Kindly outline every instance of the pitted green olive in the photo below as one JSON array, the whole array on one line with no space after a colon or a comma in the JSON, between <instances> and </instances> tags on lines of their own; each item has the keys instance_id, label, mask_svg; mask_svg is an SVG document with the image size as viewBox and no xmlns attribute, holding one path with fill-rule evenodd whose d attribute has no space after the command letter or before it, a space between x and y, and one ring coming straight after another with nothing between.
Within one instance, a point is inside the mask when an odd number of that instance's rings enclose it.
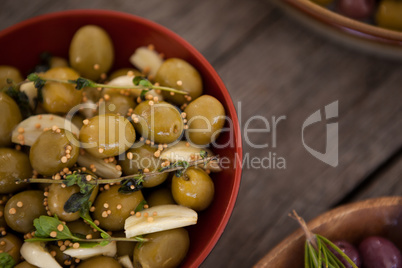
<instances>
[{"instance_id":1,"label":"pitted green olive","mask_svg":"<svg viewBox=\"0 0 402 268\"><path fill-rule=\"evenodd\" d=\"M218 137L224 125L225 121L225 111L223 105L215 98L211 96L207 95L203 95L192 102L188 105L184 111L186 113L188 122L188 129L186 132L186 136L187 140L195 144L200 145L206 145L210 143L215 141Z\"/></svg>"},{"instance_id":2,"label":"pitted green olive","mask_svg":"<svg viewBox=\"0 0 402 268\"><path fill-rule=\"evenodd\" d=\"M11 139L11 134L16 125L22 120L22 116L17 104L13 99L6 94L0 91L0 116L1 114L0 121L0 147L8 146L12 144Z\"/></svg>"},{"instance_id":3,"label":"pitted green olive","mask_svg":"<svg viewBox=\"0 0 402 268\"><path fill-rule=\"evenodd\" d=\"M14 67L5 65L0 65L0 89L2 89L4 87L8 86L7 79L11 79L14 83L18 83L22 81L23 79L19 70Z\"/></svg>"},{"instance_id":4,"label":"pitted green olive","mask_svg":"<svg viewBox=\"0 0 402 268\"><path fill-rule=\"evenodd\" d=\"M184 60L176 58L172 58L165 60L158 70L154 80L162 86L172 87L177 89L186 91L193 100L197 98L202 95L203 89L202 81L201 77L199 73L194 67ZM172 95L168 92L164 91L162 93L164 98L169 101L177 105L181 105L187 102L185 95L177 94Z\"/></svg>"},{"instance_id":5,"label":"pitted green olive","mask_svg":"<svg viewBox=\"0 0 402 268\"><path fill-rule=\"evenodd\" d=\"M96 256L98 257L93 257L89 259L82 262L77 268L93 268L97 267L114 268L122 268L118 261L111 257L101 256Z\"/></svg>"},{"instance_id":6,"label":"pitted green olive","mask_svg":"<svg viewBox=\"0 0 402 268\"><path fill-rule=\"evenodd\" d=\"M20 256L20 249L22 245L22 240L16 236L8 232L5 236L1 237L0 238L0 252L3 252L8 253L18 264L21 260Z\"/></svg>"},{"instance_id":7,"label":"pitted green olive","mask_svg":"<svg viewBox=\"0 0 402 268\"><path fill-rule=\"evenodd\" d=\"M48 204L49 210L53 215L57 215L59 219L67 222L72 221L79 220L80 216L79 212L69 213L64 210L64 206L68 199L74 194L79 192L79 186L75 185L68 187L63 188L61 184L51 184L49 188L48 197ZM94 188L89 201L93 202L94 201L98 192L98 186Z\"/></svg>"},{"instance_id":8,"label":"pitted green olive","mask_svg":"<svg viewBox=\"0 0 402 268\"><path fill-rule=\"evenodd\" d=\"M33 168L40 174L47 176L53 175L63 169L72 167L76 162L78 158L79 152L78 142L73 134L66 130L62 129L52 130L52 129L44 132L40 135L32 146L30 152L30 161Z\"/></svg>"},{"instance_id":9,"label":"pitted green olive","mask_svg":"<svg viewBox=\"0 0 402 268\"><path fill-rule=\"evenodd\" d=\"M22 262L16 265L15 268L38 268L38 267L31 264L26 261Z\"/></svg>"},{"instance_id":10,"label":"pitted green olive","mask_svg":"<svg viewBox=\"0 0 402 268\"><path fill-rule=\"evenodd\" d=\"M105 30L95 25L87 25L80 28L74 35L70 45L69 56L71 66L75 69L84 77L94 80L99 79L102 73L107 73L113 64L114 58L114 50L111 38Z\"/></svg>"},{"instance_id":11,"label":"pitted green olive","mask_svg":"<svg viewBox=\"0 0 402 268\"><path fill-rule=\"evenodd\" d=\"M24 184L16 184L15 179L26 179L32 177L32 170L29 158L24 152L18 151L14 149L6 148L0 148L0 194L4 194L13 193L22 189L27 186Z\"/></svg>"},{"instance_id":12,"label":"pitted green olive","mask_svg":"<svg viewBox=\"0 0 402 268\"><path fill-rule=\"evenodd\" d=\"M161 189L154 190L147 198L147 202L150 207L161 205L172 204L176 204L174 200L170 189L164 188L159 188Z\"/></svg>"},{"instance_id":13,"label":"pitted green olive","mask_svg":"<svg viewBox=\"0 0 402 268\"><path fill-rule=\"evenodd\" d=\"M7 202L5 208L5 218L8 226L15 231L25 234L34 230L33 221L35 219L42 215L47 215L46 210L43 204L44 202L44 196L42 191L34 190L27 190L14 195Z\"/></svg>"},{"instance_id":14,"label":"pitted green olive","mask_svg":"<svg viewBox=\"0 0 402 268\"><path fill-rule=\"evenodd\" d=\"M182 262L186 255L189 247L189 239L188 232L183 228L174 229L155 233L144 236L150 239L150 242L145 243L140 247L136 247L134 251L134 258L133 256L134 267L138 268L142 267L157 268L173 268L178 266Z\"/></svg>"},{"instance_id":15,"label":"pitted green olive","mask_svg":"<svg viewBox=\"0 0 402 268\"><path fill-rule=\"evenodd\" d=\"M73 84L69 84L56 82L46 82L45 86L44 86L42 91L43 97L43 107L47 112L52 113L65 114L69 112L72 108L80 103L82 99L82 90L77 90ZM74 80L80 76L77 72L70 68L66 67L56 67L51 69L40 76L47 79Z\"/></svg>"},{"instance_id":16,"label":"pitted green olive","mask_svg":"<svg viewBox=\"0 0 402 268\"><path fill-rule=\"evenodd\" d=\"M186 171L181 177L174 176L172 180L172 194L175 201L179 204L188 207L197 211L201 211L207 208L211 203L213 199L214 193L214 185L212 180L209 176L204 170L200 168L190 167Z\"/></svg>"},{"instance_id":17,"label":"pitted green olive","mask_svg":"<svg viewBox=\"0 0 402 268\"><path fill-rule=\"evenodd\" d=\"M123 116L126 117L130 109L134 109L136 105L132 97L124 95L117 93L113 93L115 94L108 94L103 97L108 99L104 101L105 109L105 113L109 113L118 114ZM102 107L101 105L100 103L100 107ZM101 113L101 108L100 111Z\"/></svg>"},{"instance_id":18,"label":"pitted green olive","mask_svg":"<svg viewBox=\"0 0 402 268\"><path fill-rule=\"evenodd\" d=\"M125 117L113 114L106 114L93 117L86 122L80 131L79 137L83 147L92 155L99 158L104 158L119 155L126 151L134 142L136 137L134 128L130 122Z\"/></svg>"},{"instance_id":19,"label":"pitted green olive","mask_svg":"<svg viewBox=\"0 0 402 268\"><path fill-rule=\"evenodd\" d=\"M159 144L168 144L175 141L181 137L184 127L182 118L180 113L175 106L165 102L161 102L153 103L153 101L144 101L135 108L134 113L138 117L138 122L134 121L136 130L144 137Z\"/></svg>"},{"instance_id":20,"label":"pitted green olive","mask_svg":"<svg viewBox=\"0 0 402 268\"><path fill-rule=\"evenodd\" d=\"M130 259L132 259L134 250L137 244L136 242L130 241L118 241L116 242L117 250L117 256L123 256L128 255ZM113 232L113 236L116 237L126 237L125 232L123 231L119 231L117 232Z\"/></svg>"},{"instance_id":21,"label":"pitted green olive","mask_svg":"<svg viewBox=\"0 0 402 268\"><path fill-rule=\"evenodd\" d=\"M124 160L119 161L119 165L120 164L125 175L129 175L138 174L142 170L148 169L149 173L150 172L158 170L161 166L161 160L153 155L158 150L155 148L153 148L147 145L142 146L137 148L132 148L127 151L124 156ZM166 180L168 174L166 173L156 175L152 176L148 176L145 180L143 184L144 187L154 187L162 183Z\"/></svg>"},{"instance_id":22,"label":"pitted green olive","mask_svg":"<svg viewBox=\"0 0 402 268\"><path fill-rule=\"evenodd\" d=\"M142 191L138 191L130 193L119 193L118 190L120 187L120 185L111 186L109 190L105 190L98 195L94 203L95 209L93 213L93 218L100 222L99 226L108 230L113 231L118 231L123 229L124 227L125 220L129 217L131 212L135 210L140 203L144 198L141 192Z\"/></svg>"}]
</instances>

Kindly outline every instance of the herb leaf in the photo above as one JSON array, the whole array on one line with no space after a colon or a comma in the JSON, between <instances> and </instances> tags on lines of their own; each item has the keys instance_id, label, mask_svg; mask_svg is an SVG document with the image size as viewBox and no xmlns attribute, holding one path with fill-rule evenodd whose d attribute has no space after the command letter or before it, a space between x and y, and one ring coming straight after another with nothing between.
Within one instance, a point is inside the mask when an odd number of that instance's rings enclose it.
<instances>
[{"instance_id":1,"label":"herb leaf","mask_svg":"<svg viewBox=\"0 0 402 268\"><path fill-rule=\"evenodd\" d=\"M145 205L147 205L147 204L146 200L142 200L137 206L135 209L134 213L135 211L135 213L143 210Z\"/></svg>"},{"instance_id":2,"label":"herb leaf","mask_svg":"<svg viewBox=\"0 0 402 268\"><path fill-rule=\"evenodd\" d=\"M15 266L16 264L15 260L12 258L10 254L3 252L4 253L0 253L0 267L7 268L11 268Z\"/></svg>"},{"instance_id":3,"label":"herb leaf","mask_svg":"<svg viewBox=\"0 0 402 268\"><path fill-rule=\"evenodd\" d=\"M76 193L75 193L72 195L70 197L66 202L64 205L64 210L69 213L74 213L78 211L89 202L89 200L93 191L93 189L88 192L84 194L80 192Z\"/></svg>"},{"instance_id":4,"label":"herb leaf","mask_svg":"<svg viewBox=\"0 0 402 268\"><path fill-rule=\"evenodd\" d=\"M88 79L81 77L80 77L76 80L68 80L69 83L77 84L76 85L75 89L79 90L83 89L85 87L96 87L96 84L92 81Z\"/></svg>"},{"instance_id":5,"label":"herb leaf","mask_svg":"<svg viewBox=\"0 0 402 268\"><path fill-rule=\"evenodd\" d=\"M144 176L143 175L139 175L133 178L127 179L126 179L121 182L121 186L118 191L120 193L131 193L139 190L143 188L142 182L143 184L144 180L143 181Z\"/></svg>"},{"instance_id":6,"label":"herb leaf","mask_svg":"<svg viewBox=\"0 0 402 268\"><path fill-rule=\"evenodd\" d=\"M75 240L76 237L72 234L68 227L63 223L56 217L45 216L43 215L38 218L34 220L34 225L36 229L35 236L35 237L44 238L52 237L50 233L55 232L57 234L54 238L61 240L70 239ZM63 227L61 230L60 225Z\"/></svg>"}]
</instances>

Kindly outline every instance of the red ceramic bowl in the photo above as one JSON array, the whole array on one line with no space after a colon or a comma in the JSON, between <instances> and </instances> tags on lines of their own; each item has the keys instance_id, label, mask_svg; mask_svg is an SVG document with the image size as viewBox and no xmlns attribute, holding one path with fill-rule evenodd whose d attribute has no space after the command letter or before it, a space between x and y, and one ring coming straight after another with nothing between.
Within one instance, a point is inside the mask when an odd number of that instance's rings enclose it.
<instances>
[{"instance_id":1,"label":"red ceramic bowl","mask_svg":"<svg viewBox=\"0 0 402 268\"><path fill-rule=\"evenodd\" d=\"M115 60L113 68L130 67L129 57L137 47L150 44L154 44L157 51L164 53L166 58L173 57L182 58L194 66L200 73L203 79L205 93L214 96L222 103L231 122L226 125L231 129L223 133L218 140L218 144L226 144L231 138L231 145L215 151L219 155L230 160L231 166L223 171L212 175L215 185L215 198L212 204L206 211L199 213L199 220L198 224L189 228L191 243L189 252L183 263L183 267L198 267L211 251L221 235L228 221L234 206L240 184L241 174L242 150L240 130L236 112L229 94L220 78L214 69L198 51L183 39L171 31L157 24L142 18L123 13L103 10L72 10L68 11L53 13L33 18L22 22L0 32L0 65L11 65L17 67L26 75L29 70L38 63L40 53L47 51L55 55L67 58L70 41L77 29L86 24L95 24L105 29L110 35L113 41L115 49Z\"/></svg>"}]
</instances>

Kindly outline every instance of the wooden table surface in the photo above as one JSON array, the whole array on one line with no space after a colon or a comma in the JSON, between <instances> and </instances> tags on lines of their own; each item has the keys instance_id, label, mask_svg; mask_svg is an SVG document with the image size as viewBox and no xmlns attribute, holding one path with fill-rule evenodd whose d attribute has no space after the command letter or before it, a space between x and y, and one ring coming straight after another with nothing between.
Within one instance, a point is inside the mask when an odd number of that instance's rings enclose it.
<instances>
[{"instance_id":1,"label":"wooden table surface","mask_svg":"<svg viewBox=\"0 0 402 268\"><path fill-rule=\"evenodd\" d=\"M163 25L177 33L198 49L216 69L226 85L238 110L242 130L254 128L263 129L265 124L260 118L266 118L272 128L272 118L285 118L277 124L275 138L272 132L249 132L243 137L244 151L244 161L242 181L238 198L233 214L222 237L201 267L251 267L281 240L298 228L297 224L286 215L294 208L308 221L323 212L340 204L372 197L402 194L402 61L394 60L371 55L335 42L312 31L273 6L269 1L255 0L214 0L194 1L176 0L172 1L154 0L145 1L113 0L86 1L78 0L61 1L47 0L1 0L0 5L0 30L28 18L49 12L69 9L96 8L118 10L145 17ZM302 142L302 125L309 115L335 101L339 103L339 116L330 122L339 124L339 163L336 168L317 160L305 149ZM325 120L304 129L306 144L318 151L325 152ZM282 169L272 166L274 159L286 162L286 168ZM254 162L265 157L264 168ZM268 143L268 148L255 148L254 144L263 145ZM269 154L271 157L271 167L267 167ZM250 119L258 114L260 119ZM274 149L273 138L277 142Z\"/></svg>"}]
</instances>

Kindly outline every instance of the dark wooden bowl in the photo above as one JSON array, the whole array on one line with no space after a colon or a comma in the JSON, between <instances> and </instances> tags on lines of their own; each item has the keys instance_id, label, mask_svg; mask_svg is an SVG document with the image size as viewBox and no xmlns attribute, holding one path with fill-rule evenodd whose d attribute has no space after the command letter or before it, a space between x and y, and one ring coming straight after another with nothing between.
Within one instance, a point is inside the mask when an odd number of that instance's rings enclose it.
<instances>
[{"instance_id":1,"label":"dark wooden bowl","mask_svg":"<svg viewBox=\"0 0 402 268\"><path fill-rule=\"evenodd\" d=\"M381 198L371 199L342 206L334 209L319 216L308 223L308 228L313 232L321 235L333 241L338 240L345 240L356 245L366 237L374 235L380 235L392 241L400 249L402 249L402 197L383 197ZM303 231L299 229L280 243L258 262L254 267L259 268L265 267L276 268L303 267L304 249L305 237Z\"/></svg>"}]
</instances>

